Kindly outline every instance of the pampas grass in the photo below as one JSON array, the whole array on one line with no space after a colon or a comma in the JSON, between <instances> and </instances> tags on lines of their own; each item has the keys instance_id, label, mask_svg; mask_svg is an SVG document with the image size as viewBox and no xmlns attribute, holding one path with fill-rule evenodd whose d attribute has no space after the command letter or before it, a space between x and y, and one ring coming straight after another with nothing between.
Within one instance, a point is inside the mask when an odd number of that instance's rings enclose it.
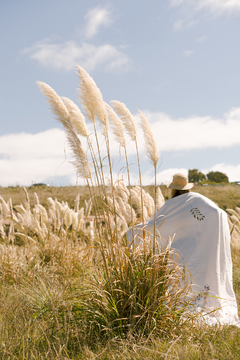
<instances>
[{"instance_id":1,"label":"pampas grass","mask_svg":"<svg viewBox=\"0 0 240 360\"><path fill-rule=\"evenodd\" d=\"M113 110L106 102L105 104L106 108L108 112L109 118L110 123L112 127L115 140L116 141L120 144L119 145L123 147L124 148L126 148L126 141L124 133L124 128L122 123L115 112Z\"/></svg>"},{"instance_id":2,"label":"pampas grass","mask_svg":"<svg viewBox=\"0 0 240 360\"><path fill-rule=\"evenodd\" d=\"M111 103L112 106L115 111L120 117L123 123L126 130L132 141L136 142L137 140L137 131L136 124L135 120L133 116L124 103L122 103L116 100L112 100Z\"/></svg>"},{"instance_id":3,"label":"pampas grass","mask_svg":"<svg viewBox=\"0 0 240 360\"><path fill-rule=\"evenodd\" d=\"M144 136L145 143L145 147L147 151L147 155L151 161L154 167L155 175L155 198L154 196L155 203L154 222L153 251L155 254L156 240L156 206L157 192L156 194L157 188L157 165L160 157L156 142L149 124L143 113L139 110L140 120L141 118L140 124L142 128Z\"/></svg>"},{"instance_id":4,"label":"pampas grass","mask_svg":"<svg viewBox=\"0 0 240 360\"><path fill-rule=\"evenodd\" d=\"M89 135L88 130L86 126L85 119L78 106L71 100L65 97L62 97L63 101L69 112L70 122L71 125L76 133L76 134L84 136L84 137L88 137Z\"/></svg>"},{"instance_id":5,"label":"pampas grass","mask_svg":"<svg viewBox=\"0 0 240 360\"><path fill-rule=\"evenodd\" d=\"M138 148L137 135L137 130L135 120L133 116L129 110L126 106L126 105L118 101L112 99L111 104L113 108L120 117L129 136L130 136L131 140L135 142L136 151L138 164L138 171L140 184L141 190L142 188L142 180L140 164L139 152ZM142 190L141 193L141 197L142 215L144 212ZM144 224L145 219L143 216L142 220ZM127 162L127 168L129 172L129 166ZM130 179L129 181L129 187L130 185Z\"/></svg>"},{"instance_id":6,"label":"pampas grass","mask_svg":"<svg viewBox=\"0 0 240 360\"><path fill-rule=\"evenodd\" d=\"M70 124L70 117L69 112L63 101L52 88L48 85L42 82L38 81L37 83L41 91L47 98L52 110L56 117L58 121L63 124L67 139L70 147L74 155L75 159L72 163L77 171L78 176L82 177L85 179L91 179L91 168L89 164L85 153L83 149L80 141Z\"/></svg>"},{"instance_id":7,"label":"pampas grass","mask_svg":"<svg viewBox=\"0 0 240 360\"><path fill-rule=\"evenodd\" d=\"M160 157L159 151L153 134L149 123L143 113L139 110L140 121L140 125L142 129L144 136L145 146L147 154L147 155L151 161L154 167L155 168L156 168Z\"/></svg>"},{"instance_id":8,"label":"pampas grass","mask_svg":"<svg viewBox=\"0 0 240 360\"><path fill-rule=\"evenodd\" d=\"M118 338L150 339L154 336L170 336L174 334L184 333L185 325L189 325L192 318L187 309L189 304L190 275L175 262L176 254L169 248L159 249L156 243L155 228L153 244L150 236L145 232L143 244L138 244L133 237L132 243L127 243L126 232L137 223L142 222L143 226L161 203L161 194L157 197L156 174L159 156L150 126L140 111L141 123L148 155L155 169L155 194L154 199L142 189L140 162L137 139L137 130L134 118L125 105L117 101L111 102L113 109L104 103L102 95L94 81L84 69L77 67L80 80L79 89L79 96L84 115L94 126L97 157L88 141L88 145L92 150L90 155L84 151L79 135L90 138L81 110L69 99L59 97L56 92L44 83L38 82L39 87L47 98L53 112L59 121L63 124L67 140L74 157L73 164L78 175L85 179L89 189L90 199L85 205L85 209L79 209L79 200L76 199L75 210L69 208L68 204L49 199L49 207L47 215L36 200L33 212L30 208L23 213L16 214L8 205L12 226L18 226L18 233L26 234L25 245L32 240L44 250L44 255L41 253L44 270L39 266L43 274L49 267L54 275L47 277L48 286L42 286L40 281L34 278L38 291L33 294L34 299L25 296L25 301L30 303L31 318L37 317L44 329L45 343L51 350L65 333L71 340L66 348L66 356L71 357L73 347L80 348L84 340L88 344L98 341L104 342L109 339ZM111 123L115 139L125 150L125 166L128 172L128 185L118 181L114 184L113 175L113 166L108 129L108 119ZM134 189L131 185L126 143L124 131L128 134L136 147L140 186ZM99 121L106 147L106 152L100 151L97 129ZM97 211L94 181L98 177L101 204ZM60 280L64 271L64 261L69 275L69 284L63 286ZM80 242L88 263L84 269L82 258L79 254ZM136 197L138 214L135 213L131 199L134 193ZM66 252L61 242L62 240L73 259L67 263ZM109 190L105 185L107 172L111 178ZM20 217L27 220L28 228L20 222ZM79 270L74 280L71 274L75 268ZM182 278L187 276L186 287L182 286ZM15 227L7 234L13 239ZM61 264L61 270L56 270L56 260ZM90 156L92 157L93 170L90 166ZM81 283L81 289L77 289L76 283ZM12 213L19 219L14 222ZM61 258L58 247L64 252ZM92 211L94 218L89 214L93 203ZM108 162L105 162L106 153ZM79 274L84 271L84 276ZM26 289L31 287L26 284Z\"/></svg>"},{"instance_id":9,"label":"pampas grass","mask_svg":"<svg viewBox=\"0 0 240 360\"><path fill-rule=\"evenodd\" d=\"M47 101L50 105L50 106L58 121L60 121L65 127L65 124L69 122L70 118L69 117L69 113L63 101L51 87L47 84L43 82L37 81L37 85L39 86L41 92L46 96L48 100Z\"/></svg>"},{"instance_id":10,"label":"pampas grass","mask_svg":"<svg viewBox=\"0 0 240 360\"><path fill-rule=\"evenodd\" d=\"M107 114L103 100L102 95L95 82L84 69L77 65L78 74L80 79L79 90L79 98L86 115L91 122L95 123L97 117L102 124L103 132L104 136L107 137L108 131L108 123Z\"/></svg>"},{"instance_id":11,"label":"pampas grass","mask_svg":"<svg viewBox=\"0 0 240 360\"><path fill-rule=\"evenodd\" d=\"M230 230L231 238L231 242L234 248L239 249L240 247L240 208L238 207L237 206L235 210L231 209L226 209L226 210L228 214L228 219Z\"/></svg>"},{"instance_id":12,"label":"pampas grass","mask_svg":"<svg viewBox=\"0 0 240 360\"><path fill-rule=\"evenodd\" d=\"M164 205L165 201L164 197L161 191L160 187L157 187L156 200L156 210L158 210Z\"/></svg>"}]
</instances>

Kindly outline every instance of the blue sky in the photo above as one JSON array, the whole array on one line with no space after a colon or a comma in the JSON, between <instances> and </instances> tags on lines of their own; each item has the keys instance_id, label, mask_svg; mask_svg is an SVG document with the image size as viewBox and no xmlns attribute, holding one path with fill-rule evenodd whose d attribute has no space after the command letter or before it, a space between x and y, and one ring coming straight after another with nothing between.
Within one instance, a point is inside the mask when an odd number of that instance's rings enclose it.
<instances>
[{"instance_id":1,"label":"blue sky","mask_svg":"<svg viewBox=\"0 0 240 360\"><path fill-rule=\"evenodd\" d=\"M11 0L1 4L0 27L1 64L0 69L1 84L0 89L0 186L19 185L29 185L33 182L47 182L54 185L76 184L76 177L72 165L68 162L71 158L66 147L65 137L60 124L56 122L36 84L38 80L48 83L61 96L65 96L77 102L78 77L74 66L80 65L92 76L100 89L105 101L118 100L125 103L136 119L138 109L142 110L151 124L161 155L158 177L159 183L171 180L173 173L179 170L185 172L190 168L196 168L206 173L212 170L225 172L231 181L240 180L240 48L239 44L240 24L240 0L126 0L118 1L44 0L40 2L27 0L17 1ZM139 129L139 140L145 185L152 183L152 170L144 151L141 131ZM112 141L112 153L116 164L119 151L118 146ZM134 148L130 143L128 149L134 163ZM133 181L138 181L132 166Z\"/></svg>"}]
</instances>

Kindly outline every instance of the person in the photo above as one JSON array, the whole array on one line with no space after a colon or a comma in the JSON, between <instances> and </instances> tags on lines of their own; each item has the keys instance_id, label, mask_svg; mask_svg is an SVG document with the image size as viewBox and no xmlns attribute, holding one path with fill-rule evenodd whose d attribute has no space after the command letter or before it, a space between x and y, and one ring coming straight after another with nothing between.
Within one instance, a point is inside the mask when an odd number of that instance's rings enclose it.
<instances>
[{"instance_id":1,"label":"person","mask_svg":"<svg viewBox=\"0 0 240 360\"><path fill-rule=\"evenodd\" d=\"M212 201L201 194L190 191L194 184L188 182L187 176L181 173L178 173L173 176L173 180L168 186L172 193L171 197L156 213L156 240L162 248L166 247L171 240L171 246L179 255L177 260L191 272L193 284L192 289L193 293L196 294L196 309L205 314L204 318L208 324L235 325L239 326L238 311L237 304L232 281L232 264L230 242L230 234L226 212L221 209ZM154 221L154 214L149 220L145 228L147 233L153 237ZM132 231L128 231L127 237L130 241ZM136 240L139 244L140 236L136 235Z\"/></svg>"}]
</instances>

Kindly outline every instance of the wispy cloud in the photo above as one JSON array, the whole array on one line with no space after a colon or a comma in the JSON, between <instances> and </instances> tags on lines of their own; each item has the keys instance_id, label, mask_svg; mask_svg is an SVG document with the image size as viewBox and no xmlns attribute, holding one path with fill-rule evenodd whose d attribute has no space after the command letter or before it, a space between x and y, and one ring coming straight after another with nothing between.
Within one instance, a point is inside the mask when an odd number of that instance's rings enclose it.
<instances>
[{"instance_id":1,"label":"wispy cloud","mask_svg":"<svg viewBox=\"0 0 240 360\"><path fill-rule=\"evenodd\" d=\"M177 31L181 31L183 28L183 20L181 19L176 21L175 21L173 25L174 30Z\"/></svg>"},{"instance_id":2,"label":"wispy cloud","mask_svg":"<svg viewBox=\"0 0 240 360\"><path fill-rule=\"evenodd\" d=\"M100 7L100 5L89 10L85 16L86 22L85 36L89 39L96 35L97 33L101 27L107 27L113 22L111 16L109 9Z\"/></svg>"},{"instance_id":3,"label":"wispy cloud","mask_svg":"<svg viewBox=\"0 0 240 360\"><path fill-rule=\"evenodd\" d=\"M97 46L89 43L78 44L74 41L70 41L63 43L52 43L49 38L35 43L31 47L23 49L23 53L29 55L31 59L35 60L40 64L45 67L57 70L64 70L68 71L73 69L77 65L79 64L88 71L92 71L99 66L103 66L105 70L122 70L126 71L128 67L127 66L129 62L128 56L111 44L106 44Z\"/></svg>"},{"instance_id":4,"label":"wispy cloud","mask_svg":"<svg viewBox=\"0 0 240 360\"><path fill-rule=\"evenodd\" d=\"M183 56L188 57L192 56L194 52L190 50L187 50L183 52Z\"/></svg>"},{"instance_id":5,"label":"wispy cloud","mask_svg":"<svg viewBox=\"0 0 240 360\"><path fill-rule=\"evenodd\" d=\"M236 14L236 12L240 14L240 1L238 0L169 0L172 7L173 6L178 6L183 5L192 7L193 9L197 11L201 10L205 10L215 15L218 15L226 13L229 14Z\"/></svg>"},{"instance_id":6,"label":"wispy cloud","mask_svg":"<svg viewBox=\"0 0 240 360\"><path fill-rule=\"evenodd\" d=\"M176 21L173 24L173 29L178 32L183 30L188 29L195 25L200 21L197 20L191 21L184 19L180 19Z\"/></svg>"},{"instance_id":7,"label":"wispy cloud","mask_svg":"<svg viewBox=\"0 0 240 360\"><path fill-rule=\"evenodd\" d=\"M204 35L198 38L197 39L196 41L199 43L203 42L208 38L206 37L208 36Z\"/></svg>"}]
</instances>

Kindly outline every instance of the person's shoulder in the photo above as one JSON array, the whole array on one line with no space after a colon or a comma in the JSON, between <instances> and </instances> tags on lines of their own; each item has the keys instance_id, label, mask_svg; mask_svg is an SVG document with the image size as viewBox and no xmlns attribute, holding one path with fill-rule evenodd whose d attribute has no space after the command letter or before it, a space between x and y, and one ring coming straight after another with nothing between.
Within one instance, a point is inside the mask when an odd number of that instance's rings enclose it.
<instances>
[{"instance_id":1,"label":"person's shoulder","mask_svg":"<svg viewBox=\"0 0 240 360\"><path fill-rule=\"evenodd\" d=\"M193 192L189 192L189 198L193 199L197 199L204 202L208 203L214 206L214 207L218 207L216 203L215 203L207 197L199 193Z\"/></svg>"},{"instance_id":2,"label":"person's shoulder","mask_svg":"<svg viewBox=\"0 0 240 360\"><path fill-rule=\"evenodd\" d=\"M220 212L224 212L216 203L207 197L201 194L195 192L191 192L190 195L189 199L195 200L204 204L208 207L212 208L212 209L217 211Z\"/></svg>"}]
</instances>

